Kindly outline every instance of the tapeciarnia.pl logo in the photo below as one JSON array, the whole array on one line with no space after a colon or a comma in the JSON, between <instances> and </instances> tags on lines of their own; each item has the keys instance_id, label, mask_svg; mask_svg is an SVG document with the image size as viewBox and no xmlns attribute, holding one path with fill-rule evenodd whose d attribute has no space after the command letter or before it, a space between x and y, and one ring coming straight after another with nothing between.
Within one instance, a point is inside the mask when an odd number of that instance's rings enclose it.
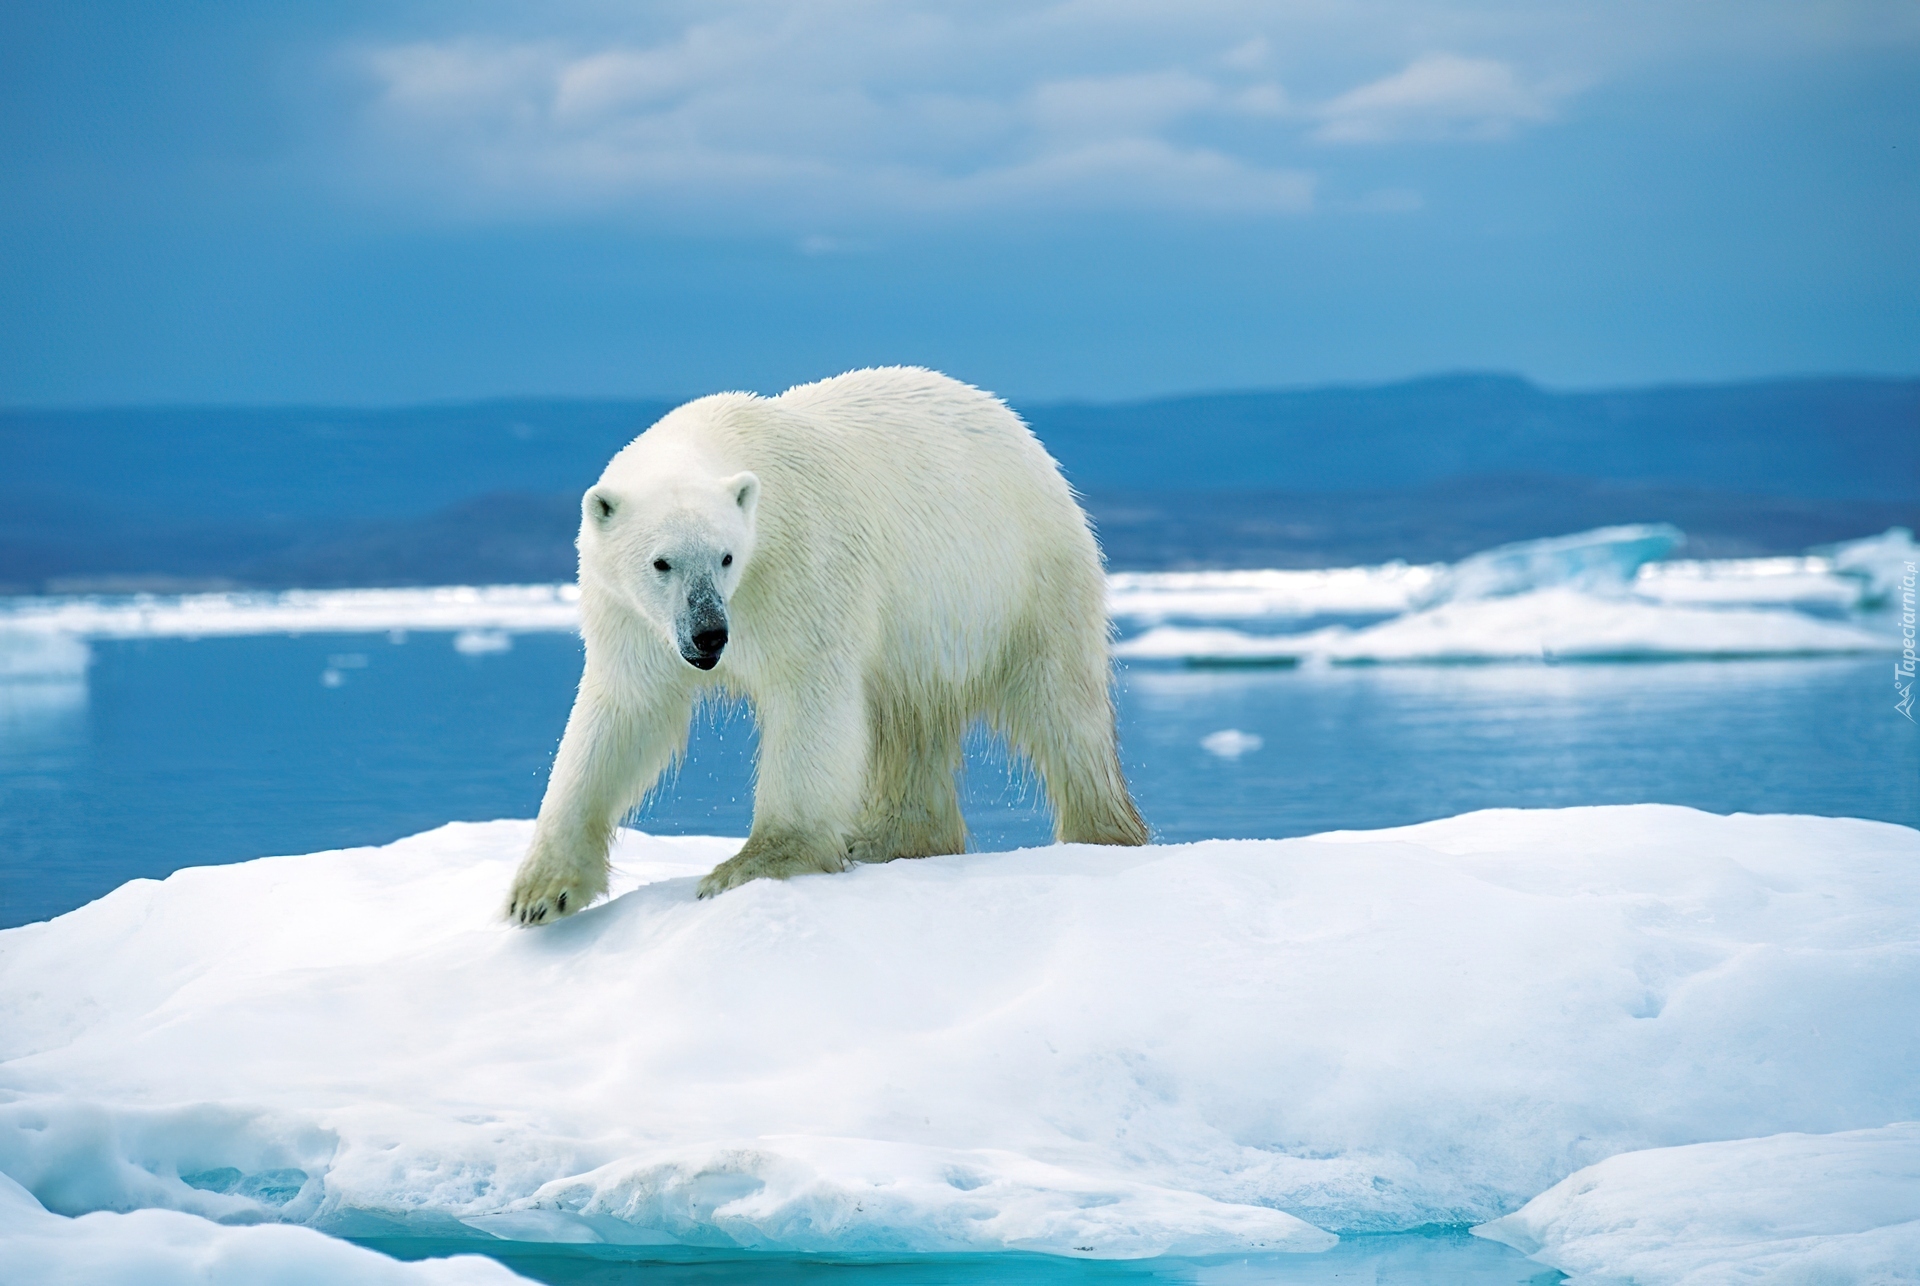
<instances>
[{"instance_id":1,"label":"tapeciarnia.pl logo","mask_svg":"<svg viewBox=\"0 0 1920 1286\"><path fill-rule=\"evenodd\" d=\"M1894 680L1897 697L1896 710L1913 722L1913 691L1916 667L1916 565L1912 560L1904 563L1905 574L1901 581L1902 592L1900 622L1904 650L1895 665Z\"/></svg>"}]
</instances>

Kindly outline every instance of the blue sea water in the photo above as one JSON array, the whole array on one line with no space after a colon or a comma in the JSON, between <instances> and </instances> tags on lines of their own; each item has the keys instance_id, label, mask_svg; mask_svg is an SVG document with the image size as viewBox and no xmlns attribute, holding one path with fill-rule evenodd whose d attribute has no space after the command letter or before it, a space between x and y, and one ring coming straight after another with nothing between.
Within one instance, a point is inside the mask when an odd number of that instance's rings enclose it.
<instances>
[{"instance_id":1,"label":"blue sea water","mask_svg":"<svg viewBox=\"0 0 1920 1286\"><path fill-rule=\"evenodd\" d=\"M1550 1286L1564 1277L1505 1246L1474 1237L1463 1227L1441 1227L1403 1234L1348 1236L1326 1253L1111 1261L1079 1260L1033 1254L911 1255L783 1255L657 1247L565 1246L505 1242L487 1246L485 1251L526 1277L557 1286L740 1286L770 1284L785 1286L1114 1286L1484 1286ZM477 1243L467 1239L368 1238L361 1243L403 1258L474 1252Z\"/></svg>"},{"instance_id":2,"label":"blue sea water","mask_svg":"<svg viewBox=\"0 0 1920 1286\"><path fill-rule=\"evenodd\" d=\"M1124 757L1143 813L1161 840L1279 836L1410 823L1480 808L1667 801L1716 811L1802 812L1920 823L1920 735L1894 711L1887 661L1877 658L1652 664L1428 666L1279 670L1123 666L1117 689ZM581 665L579 639L565 634L521 635L507 652L463 656L445 633L404 635L259 637L98 642L84 682L0 685L0 927L70 911L132 877L159 877L185 866L388 841L450 821L533 815ZM644 810L638 824L659 832L745 834L751 815L752 722L741 712L710 711L696 729L687 763ZM1045 843L1049 830L1038 788L981 737L970 760L965 803L977 848ZM1261 740L1234 759L1210 753L1201 741L1228 728Z\"/></svg>"}]
</instances>

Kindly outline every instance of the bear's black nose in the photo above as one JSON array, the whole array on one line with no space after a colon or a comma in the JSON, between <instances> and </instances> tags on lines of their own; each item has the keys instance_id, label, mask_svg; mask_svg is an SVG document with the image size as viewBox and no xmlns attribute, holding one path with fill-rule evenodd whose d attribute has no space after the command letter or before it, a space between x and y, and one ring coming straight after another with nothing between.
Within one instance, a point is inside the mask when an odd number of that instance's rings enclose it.
<instances>
[{"instance_id":1,"label":"bear's black nose","mask_svg":"<svg viewBox=\"0 0 1920 1286\"><path fill-rule=\"evenodd\" d=\"M710 656L717 656L726 646L728 639L728 633L724 626L700 631L692 636L692 641L695 647L700 653Z\"/></svg>"}]
</instances>

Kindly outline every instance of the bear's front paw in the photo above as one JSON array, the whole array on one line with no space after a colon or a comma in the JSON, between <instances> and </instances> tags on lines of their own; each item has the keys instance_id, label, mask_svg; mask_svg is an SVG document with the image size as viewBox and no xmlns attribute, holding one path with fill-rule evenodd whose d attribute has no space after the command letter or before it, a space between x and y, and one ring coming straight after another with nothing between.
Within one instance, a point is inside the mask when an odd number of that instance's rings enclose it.
<instances>
[{"instance_id":1,"label":"bear's front paw","mask_svg":"<svg viewBox=\"0 0 1920 1286\"><path fill-rule=\"evenodd\" d=\"M537 851L525 860L515 877L505 911L507 920L522 926L533 926L559 919L584 909L607 888L604 868L596 880L588 869L554 861Z\"/></svg>"}]
</instances>

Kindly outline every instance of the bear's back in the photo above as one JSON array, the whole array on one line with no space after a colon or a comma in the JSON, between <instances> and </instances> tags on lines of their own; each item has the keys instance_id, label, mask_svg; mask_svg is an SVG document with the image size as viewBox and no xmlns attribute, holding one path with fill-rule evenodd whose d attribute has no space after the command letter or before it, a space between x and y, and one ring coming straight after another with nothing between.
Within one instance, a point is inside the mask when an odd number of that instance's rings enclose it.
<instances>
[{"instance_id":1,"label":"bear's back","mask_svg":"<svg viewBox=\"0 0 1920 1286\"><path fill-rule=\"evenodd\" d=\"M992 655L1019 620L1040 616L1095 617L1104 636L1104 580L1091 530L1056 464L1021 420L996 397L921 367L859 370L767 398L716 402L710 424L731 464L760 473L763 485L759 523L776 561L788 567L771 578L775 584L830 588L829 610L876 616L884 652L955 661Z\"/></svg>"},{"instance_id":2,"label":"bear's back","mask_svg":"<svg viewBox=\"0 0 1920 1286\"><path fill-rule=\"evenodd\" d=\"M1015 546L1024 532L1045 545L1076 544L1087 537L1085 520L1054 460L1018 416L994 396L934 371L909 366L860 370L790 390L765 404L793 414L768 427L786 449L837 476L865 521L907 525L911 530L886 533L920 542L943 539L960 545L978 560L982 542Z\"/></svg>"}]
</instances>

